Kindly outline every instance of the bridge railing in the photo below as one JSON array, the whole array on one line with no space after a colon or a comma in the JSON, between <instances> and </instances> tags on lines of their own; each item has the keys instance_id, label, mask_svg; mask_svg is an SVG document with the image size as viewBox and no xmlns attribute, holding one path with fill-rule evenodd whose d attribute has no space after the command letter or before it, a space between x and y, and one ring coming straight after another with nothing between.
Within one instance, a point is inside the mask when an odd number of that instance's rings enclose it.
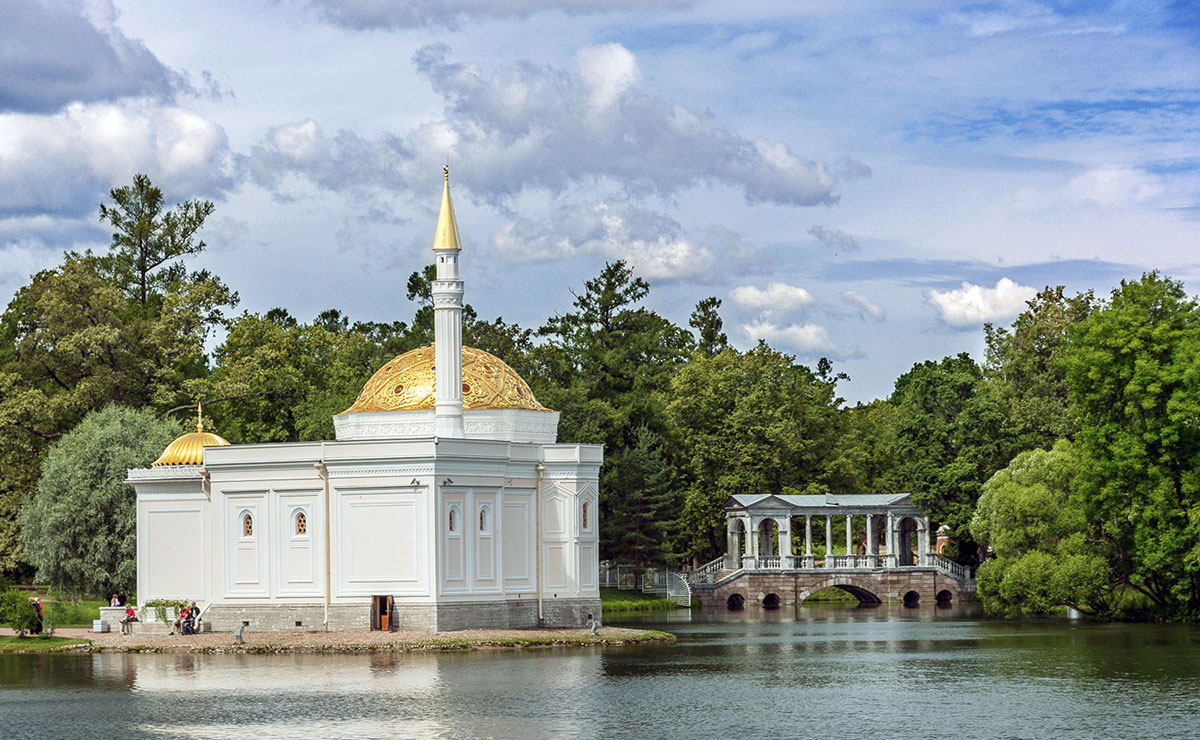
<instances>
[{"instance_id":1,"label":"bridge railing","mask_svg":"<svg viewBox=\"0 0 1200 740\"><path fill-rule=\"evenodd\" d=\"M836 569L873 569L886 568L888 564L886 556L876 555L836 555L825 558L825 567Z\"/></svg>"},{"instance_id":2,"label":"bridge railing","mask_svg":"<svg viewBox=\"0 0 1200 740\"><path fill-rule=\"evenodd\" d=\"M964 565L953 561L937 553L929 553L930 563L940 572L962 582L967 582L972 580L970 569Z\"/></svg>"},{"instance_id":3,"label":"bridge railing","mask_svg":"<svg viewBox=\"0 0 1200 740\"><path fill-rule=\"evenodd\" d=\"M712 583L721 572L734 569L731 559L726 555L721 556L690 571L687 576L687 580L691 583Z\"/></svg>"}]
</instances>

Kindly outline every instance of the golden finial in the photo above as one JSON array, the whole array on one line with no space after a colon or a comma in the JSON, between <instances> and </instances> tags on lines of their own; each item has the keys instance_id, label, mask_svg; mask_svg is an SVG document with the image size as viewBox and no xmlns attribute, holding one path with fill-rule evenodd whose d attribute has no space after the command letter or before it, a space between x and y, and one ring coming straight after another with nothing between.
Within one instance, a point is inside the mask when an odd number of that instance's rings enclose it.
<instances>
[{"instance_id":1,"label":"golden finial","mask_svg":"<svg viewBox=\"0 0 1200 740\"><path fill-rule=\"evenodd\" d=\"M202 418L202 402L198 401L197 404L197 433L202 433L204 429Z\"/></svg>"},{"instance_id":2,"label":"golden finial","mask_svg":"<svg viewBox=\"0 0 1200 740\"><path fill-rule=\"evenodd\" d=\"M444 165L444 186L438 220L435 232L433 248L434 252L449 250L457 251L462 250L448 185L448 165Z\"/></svg>"}]
</instances>

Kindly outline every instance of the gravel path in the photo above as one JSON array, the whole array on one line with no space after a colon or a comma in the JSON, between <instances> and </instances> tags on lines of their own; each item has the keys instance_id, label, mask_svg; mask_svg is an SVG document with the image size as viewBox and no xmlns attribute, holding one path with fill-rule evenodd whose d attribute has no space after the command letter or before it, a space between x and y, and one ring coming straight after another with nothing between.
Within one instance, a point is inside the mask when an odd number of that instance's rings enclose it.
<instances>
[{"instance_id":1,"label":"gravel path","mask_svg":"<svg viewBox=\"0 0 1200 740\"><path fill-rule=\"evenodd\" d=\"M119 632L95 633L85 629L57 629L55 636L88 639L92 644L85 649L94 651L181 652L378 652L439 649L509 648L578 645L614 645L673 640L673 636L659 632L616 627L602 627L594 637L587 629L526 629L470 630L441 633L418 631L260 632L246 632L242 645L235 644L232 633L206 633L190 636L157 634L123 635Z\"/></svg>"}]
</instances>

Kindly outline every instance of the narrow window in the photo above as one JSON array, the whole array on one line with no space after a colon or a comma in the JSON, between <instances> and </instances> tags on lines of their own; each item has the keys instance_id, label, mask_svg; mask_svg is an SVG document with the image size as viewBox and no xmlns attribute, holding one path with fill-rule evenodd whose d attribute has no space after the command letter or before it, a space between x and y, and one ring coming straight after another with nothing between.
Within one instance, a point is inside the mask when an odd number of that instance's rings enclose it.
<instances>
[{"instance_id":1,"label":"narrow window","mask_svg":"<svg viewBox=\"0 0 1200 740\"><path fill-rule=\"evenodd\" d=\"M480 532L486 532L487 530L486 526L487 512L487 508L481 508L479 515L479 526Z\"/></svg>"},{"instance_id":2,"label":"narrow window","mask_svg":"<svg viewBox=\"0 0 1200 740\"><path fill-rule=\"evenodd\" d=\"M252 517L249 513L245 513L242 519L242 525L243 537L253 537L253 521Z\"/></svg>"},{"instance_id":3,"label":"narrow window","mask_svg":"<svg viewBox=\"0 0 1200 740\"><path fill-rule=\"evenodd\" d=\"M306 525L307 525L305 513L302 511L297 514L295 524L295 531L296 535L307 535L307 530Z\"/></svg>"},{"instance_id":4,"label":"narrow window","mask_svg":"<svg viewBox=\"0 0 1200 740\"><path fill-rule=\"evenodd\" d=\"M582 528L586 530L589 526L588 519L589 510L589 506L588 502L584 502L582 506Z\"/></svg>"},{"instance_id":5,"label":"narrow window","mask_svg":"<svg viewBox=\"0 0 1200 740\"><path fill-rule=\"evenodd\" d=\"M455 509L451 508L448 514L448 528L451 533L455 532Z\"/></svg>"}]
</instances>

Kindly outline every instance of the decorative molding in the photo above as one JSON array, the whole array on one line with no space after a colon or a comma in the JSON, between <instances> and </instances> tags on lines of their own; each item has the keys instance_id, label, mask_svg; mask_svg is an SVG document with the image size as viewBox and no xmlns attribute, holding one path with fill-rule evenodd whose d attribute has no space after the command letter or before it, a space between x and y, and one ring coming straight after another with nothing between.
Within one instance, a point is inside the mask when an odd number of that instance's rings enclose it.
<instances>
[{"instance_id":1,"label":"decorative molding","mask_svg":"<svg viewBox=\"0 0 1200 740\"><path fill-rule=\"evenodd\" d=\"M373 477L396 477L432 475L435 467L431 464L420 464L418 465L392 465L345 467L329 465L330 479Z\"/></svg>"},{"instance_id":2,"label":"decorative molding","mask_svg":"<svg viewBox=\"0 0 1200 740\"><path fill-rule=\"evenodd\" d=\"M204 466L196 465L182 465L180 466L165 466L146 468L134 468L127 471L127 483L181 481L199 480Z\"/></svg>"}]
</instances>

